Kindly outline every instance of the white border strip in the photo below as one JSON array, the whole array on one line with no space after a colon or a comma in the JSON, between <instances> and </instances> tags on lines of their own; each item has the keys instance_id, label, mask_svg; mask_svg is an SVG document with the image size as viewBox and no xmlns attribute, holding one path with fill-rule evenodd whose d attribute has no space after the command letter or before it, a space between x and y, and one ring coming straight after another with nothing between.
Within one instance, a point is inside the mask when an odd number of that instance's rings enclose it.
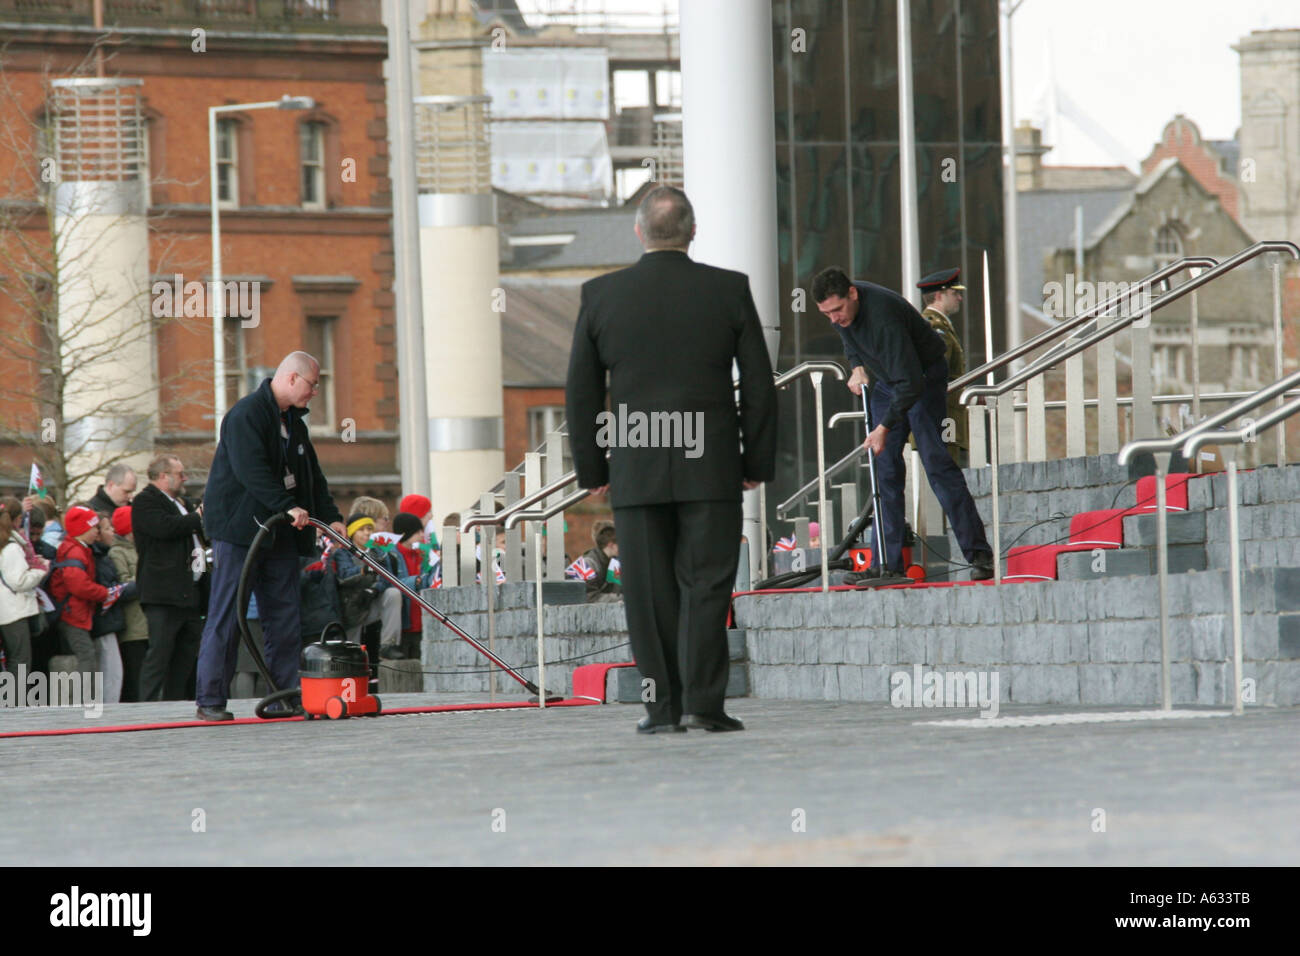
<instances>
[{"instance_id":1,"label":"white border strip","mask_svg":"<svg viewBox=\"0 0 1300 956\"><path fill-rule=\"evenodd\" d=\"M1156 710L1150 711L1106 712L1098 713L1073 713L1049 715L917 721L912 722L918 726L975 727L985 728L1042 726L1074 724L1221 717L1233 716L1231 711Z\"/></svg>"}]
</instances>

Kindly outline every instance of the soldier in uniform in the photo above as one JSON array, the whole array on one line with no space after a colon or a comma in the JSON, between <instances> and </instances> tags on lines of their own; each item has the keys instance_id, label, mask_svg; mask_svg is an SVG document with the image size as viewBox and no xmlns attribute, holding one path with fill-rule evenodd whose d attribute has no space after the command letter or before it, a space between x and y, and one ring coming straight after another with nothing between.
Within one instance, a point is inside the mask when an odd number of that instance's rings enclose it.
<instances>
[{"instance_id":1,"label":"soldier in uniform","mask_svg":"<svg viewBox=\"0 0 1300 956\"><path fill-rule=\"evenodd\" d=\"M950 318L960 309L966 288L959 283L960 269L954 268L934 272L922 278L917 284L924 306L922 316L944 340L950 381L959 377L966 372L964 353L960 339ZM969 445L968 438L968 417L966 408L959 403L957 394L949 393L946 400L947 414L955 422L954 440L947 444L954 460L960 468L966 466Z\"/></svg>"}]
</instances>

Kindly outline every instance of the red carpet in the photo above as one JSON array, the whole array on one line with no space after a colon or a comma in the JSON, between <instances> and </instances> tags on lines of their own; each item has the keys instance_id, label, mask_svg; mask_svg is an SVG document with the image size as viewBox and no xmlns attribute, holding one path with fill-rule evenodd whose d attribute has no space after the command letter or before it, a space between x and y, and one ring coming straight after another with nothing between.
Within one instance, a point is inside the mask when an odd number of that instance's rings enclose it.
<instances>
[{"instance_id":1,"label":"red carpet","mask_svg":"<svg viewBox=\"0 0 1300 956\"><path fill-rule=\"evenodd\" d=\"M22 731L0 732L0 739L9 738L133 732L139 731L204 727L225 727L237 725L266 724L297 721L306 722L304 717L265 719L253 717L220 722L194 720L172 722L80 727ZM484 710L538 708L537 704L524 701L490 702L386 709L378 717L384 716ZM589 699L571 698L561 701L548 703L546 708L561 707L586 706L597 703Z\"/></svg>"}]
</instances>

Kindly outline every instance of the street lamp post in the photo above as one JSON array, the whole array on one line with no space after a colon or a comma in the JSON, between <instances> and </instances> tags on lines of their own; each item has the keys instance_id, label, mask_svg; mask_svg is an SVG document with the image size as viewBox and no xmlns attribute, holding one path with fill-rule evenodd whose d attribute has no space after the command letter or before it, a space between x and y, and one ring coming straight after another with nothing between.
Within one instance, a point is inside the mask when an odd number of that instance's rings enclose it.
<instances>
[{"instance_id":1,"label":"street lamp post","mask_svg":"<svg viewBox=\"0 0 1300 956\"><path fill-rule=\"evenodd\" d=\"M263 109L306 110L314 108L316 102L311 97L286 95L277 100L242 104L232 104L210 107L208 127L209 139L212 264L210 295L213 319L214 423L214 439L219 440L221 423L226 411L225 390L225 361L223 328L225 299L223 286L220 241L219 192L217 172L217 117L219 113Z\"/></svg>"}]
</instances>

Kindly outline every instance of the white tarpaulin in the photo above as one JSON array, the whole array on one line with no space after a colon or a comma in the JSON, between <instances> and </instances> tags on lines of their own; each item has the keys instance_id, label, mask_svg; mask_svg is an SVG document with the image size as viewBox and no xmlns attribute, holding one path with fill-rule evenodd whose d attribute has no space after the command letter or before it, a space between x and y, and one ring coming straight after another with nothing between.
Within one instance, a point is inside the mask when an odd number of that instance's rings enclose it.
<instances>
[{"instance_id":1,"label":"white tarpaulin","mask_svg":"<svg viewBox=\"0 0 1300 956\"><path fill-rule=\"evenodd\" d=\"M517 194L555 193L582 194L605 197L613 190L612 164L603 122L509 122L495 121L492 125L492 186Z\"/></svg>"},{"instance_id":2,"label":"white tarpaulin","mask_svg":"<svg viewBox=\"0 0 1300 956\"><path fill-rule=\"evenodd\" d=\"M605 49L563 48L494 50L489 47L483 50L483 91L492 96L491 113L497 119L607 119L609 115L609 78L608 55Z\"/></svg>"}]
</instances>

